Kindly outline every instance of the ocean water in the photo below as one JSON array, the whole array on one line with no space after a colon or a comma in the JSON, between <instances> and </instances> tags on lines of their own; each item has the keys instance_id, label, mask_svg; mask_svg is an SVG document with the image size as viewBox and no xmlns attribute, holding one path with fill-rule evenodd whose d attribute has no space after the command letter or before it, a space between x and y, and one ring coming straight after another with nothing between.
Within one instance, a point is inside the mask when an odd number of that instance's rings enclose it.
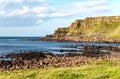
<instances>
[{"instance_id":1,"label":"ocean water","mask_svg":"<svg viewBox=\"0 0 120 79\"><path fill-rule=\"evenodd\" d=\"M65 45L77 44L78 43L72 42L59 42L45 41L30 41L31 39L36 39L40 37L0 37L0 54L1 54L16 53L20 51L49 51L59 49L64 49L60 46ZM23 40L26 39L30 39L30 40L24 41Z\"/></svg>"},{"instance_id":2,"label":"ocean water","mask_svg":"<svg viewBox=\"0 0 120 79\"><path fill-rule=\"evenodd\" d=\"M106 44L92 43L83 42L85 43L80 42L82 43L78 42L80 43L76 42L60 42L46 41L29 41L31 40L22 41L25 39L36 39L40 37L0 37L0 55L2 55L10 53L18 53L20 51L45 51L53 53L59 53L61 52L52 51L54 50L61 49L70 50L74 49L77 50L82 47L80 46L79 47L78 49L74 48L63 48L62 46L71 45L89 45L104 46L120 46L119 44L112 44L114 43L110 44Z\"/></svg>"}]
</instances>

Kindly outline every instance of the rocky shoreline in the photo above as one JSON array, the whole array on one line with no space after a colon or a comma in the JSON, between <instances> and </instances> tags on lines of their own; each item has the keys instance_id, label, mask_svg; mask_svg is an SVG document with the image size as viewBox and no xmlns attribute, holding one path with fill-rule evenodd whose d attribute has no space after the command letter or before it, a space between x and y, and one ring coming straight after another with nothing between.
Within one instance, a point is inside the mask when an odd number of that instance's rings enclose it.
<instances>
[{"instance_id":1,"label":"rocky shoreline","mask_svg":"<svg viewBox=\"0 0 120 79\"><path fill-rule=\"evenodd\" d=\"M11 60L0 60L0 71L11 70L28 69L42 68L55 67L64 67L79 66L86 65L90 64L91 61L104 60L120 60L120 47L104 46L91 46L88 45L84 46L83 50L85 50L81 53L73 53L76 51L72 50L69 50L70 53L60 54L56 54L41 52L28 52L14 53L8 54L4 57L8 58L11 58ZM111 51L113 52L105 52L99 50L104 50L106 49ZM60 50L63 52L65 52L65 50ZM74 47L76 46L72 46L70 47ZM65 47L67 47L66 45Z\"/></svg>"},{"instance_id":2,"label":"rocky shoreline","mask_svg":"<svg viewBox=\"0 0 120 79\"><path fill-rule=\"evenodd\" d=\"M94 39L82 38L82 39L78 36L74 37L74 36L71 37L62 37L58 38L54 37L44 37L34 40L35 41L50 41L63 42L88 42L101 43L108 43L108 44L110 43L114 43L119 44L120 43L120 39L117 38L115 39L110 38L112 39L109 38L109 39L100 38L102 39L97 38L99 39Z\"/></svg>"}]
</instances>

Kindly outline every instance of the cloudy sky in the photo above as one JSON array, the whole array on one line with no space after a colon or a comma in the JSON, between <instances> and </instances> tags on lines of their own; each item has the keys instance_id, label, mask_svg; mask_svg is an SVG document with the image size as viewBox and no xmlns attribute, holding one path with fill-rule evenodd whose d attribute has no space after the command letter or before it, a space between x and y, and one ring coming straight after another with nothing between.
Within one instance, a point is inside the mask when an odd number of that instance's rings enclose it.
<instances>
[{"instance_id":1,"label":"cloudy sky","mask_svg":"<svg viewBox=\"0 0 120 79\"><path fill-rule=\"evenodd\" d=\"M120 15L120 0L0 0L0 36L43 36L47 34L52 34L56 28L57 29L59 27L63 27L67 26L76 19L82 19L86 17L97 16L107 16L105 15L111 16L116 15Z\"/></svg>"}]
</instances>

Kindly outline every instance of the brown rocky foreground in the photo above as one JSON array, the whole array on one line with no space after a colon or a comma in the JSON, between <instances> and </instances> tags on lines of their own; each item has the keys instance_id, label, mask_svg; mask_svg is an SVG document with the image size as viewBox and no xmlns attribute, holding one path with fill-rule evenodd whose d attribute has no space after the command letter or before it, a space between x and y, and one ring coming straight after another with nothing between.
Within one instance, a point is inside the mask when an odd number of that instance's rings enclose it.
<instances>
[{"instance_id":1,"label":"brown rocky foreground","mask_svg":"<svg viewBox=\"0 0 120 79\"><path fill-rule=\"evenodd\" d=\"M41 68L54 67L63 67L78 66L90 64L91 61L104 60L120 60L120 58L119 47L100 47L90 46L86 46L85 45L84 50L87 50L82 53L83 54L77 53L72 53L60 54L56 54L40 52L30 52L18 53L14 53L6 55L6 57L11 58L11 60L1 60L0 63L0 71L8 70L12 70L27 69ZM104 49L102 48L109 49L117 51L116 52L108 53L110 52L104 53L106 52L100 52L99 49ZM98 50L99 51L94 51L94 50Z\"/></svg>"}]
</instances>

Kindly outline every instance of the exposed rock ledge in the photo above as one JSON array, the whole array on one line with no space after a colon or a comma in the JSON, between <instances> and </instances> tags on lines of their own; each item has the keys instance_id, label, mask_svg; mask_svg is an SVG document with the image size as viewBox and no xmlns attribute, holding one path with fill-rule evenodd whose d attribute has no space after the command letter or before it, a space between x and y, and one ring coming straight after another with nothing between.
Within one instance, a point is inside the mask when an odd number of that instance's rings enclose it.
<instances>
[{"instance_id":1,"label":"exposed rock ledge","mask_svg":"<svg viewBox=\"0 0 120 79\"><path fill-rule=\"evenodd\" d=\"M99 17L90 17L86 18L83 20L77 20L70 25L69 27L65 28L58 28L53 35L45 35L47 36L39 40L50 41L80 41L84 42L82 41L101 42L106 42L104 41L111 42L120 42L120 16L101 16Z\"/></svg>"}]
</instances>

